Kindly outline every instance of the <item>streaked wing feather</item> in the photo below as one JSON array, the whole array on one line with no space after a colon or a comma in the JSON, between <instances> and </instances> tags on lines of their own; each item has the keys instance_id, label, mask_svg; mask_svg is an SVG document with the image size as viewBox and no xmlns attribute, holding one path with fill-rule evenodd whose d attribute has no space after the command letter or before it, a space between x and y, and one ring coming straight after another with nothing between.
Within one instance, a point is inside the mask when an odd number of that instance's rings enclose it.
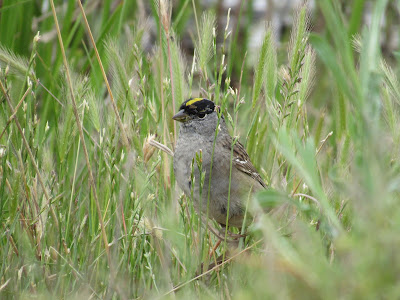
<instances>
[{"instance_id":1,"label":"streaked wing feather","mask_svg":"<svg viewBox=\"0 0 400 300\"><path fill-rule=\"evenodd\" d=\"M233 166L242 172L248 175L259 182L265 189L268 186L264 182L254 166L251 162L250 158L245 149L243 145L237 140L233 147ZM231 138L226 138L223 142L223 146L230 150L231 150L232 141Z\"/></svg>"}]
</instances>

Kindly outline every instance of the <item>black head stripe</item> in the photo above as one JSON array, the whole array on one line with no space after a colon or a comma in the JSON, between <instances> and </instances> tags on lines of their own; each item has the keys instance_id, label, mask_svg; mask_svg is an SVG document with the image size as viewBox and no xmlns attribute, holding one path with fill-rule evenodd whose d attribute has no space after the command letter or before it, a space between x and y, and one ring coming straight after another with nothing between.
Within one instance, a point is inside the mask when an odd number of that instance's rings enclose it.
<instances>
[{"instance_id":1,"label":"black head stripe","mask_svg":"<svg viewBox=\"0 0 400 300\"><path fill-rule=\"evenodd\" d=\"M214 102L204 98L192 98L188 100L187 100L181 105L180 110L184 110L187 114L192 115L200 115L209 114L213 112L214 112L215 106Z\"/></svg>"}]
</instances>

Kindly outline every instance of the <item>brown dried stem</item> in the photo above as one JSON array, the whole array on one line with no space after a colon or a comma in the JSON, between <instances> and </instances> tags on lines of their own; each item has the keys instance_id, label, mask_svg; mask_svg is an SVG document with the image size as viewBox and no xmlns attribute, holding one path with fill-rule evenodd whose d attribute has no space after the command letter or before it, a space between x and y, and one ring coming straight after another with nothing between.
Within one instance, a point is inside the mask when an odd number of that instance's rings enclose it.
<instances>
[{"instance_id":1,"label":"brown dried stem","mask_svg":"<svg viewBox=\"0 0 400 300\"><path fill-rule=\"evenodd\" d=\"M89 179L92 189L93 195L95 202L97 211L103 239L105 249L110 267L111 267L111 257L109 248L108 241L102 216L99 202L96 190L96 187L94 178L89 159L88 151L85 143L83 131L77 108L73 87L68 64L63 43L55 8L54 4L54 0L50 0L50 2L54 19L58 38L63 58L63 61L66 72L67 83L69 88L71 100L72 101L73 111L78 129L82 145L84 151L85 159L89 175ZM81 6L80 0L78 0L79 5Z\"/></svg>"}]
</instances>

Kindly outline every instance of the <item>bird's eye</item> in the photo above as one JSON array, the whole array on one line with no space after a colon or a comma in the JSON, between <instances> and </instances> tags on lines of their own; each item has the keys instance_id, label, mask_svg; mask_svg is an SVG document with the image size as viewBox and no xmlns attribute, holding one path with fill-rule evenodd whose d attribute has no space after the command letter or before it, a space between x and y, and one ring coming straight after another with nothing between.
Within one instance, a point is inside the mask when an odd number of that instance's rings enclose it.
<instances>
[{"instance_id":1,"label":"bird's eye","mask_svg":"<svg viewBox=\"0 0 400 300\"><path fill-rule=\"evenodd\" d=\"M206 114L202 113L199 113L198 116L201 120L202 119L204 118Z\"/></svg>"}]
</instances>

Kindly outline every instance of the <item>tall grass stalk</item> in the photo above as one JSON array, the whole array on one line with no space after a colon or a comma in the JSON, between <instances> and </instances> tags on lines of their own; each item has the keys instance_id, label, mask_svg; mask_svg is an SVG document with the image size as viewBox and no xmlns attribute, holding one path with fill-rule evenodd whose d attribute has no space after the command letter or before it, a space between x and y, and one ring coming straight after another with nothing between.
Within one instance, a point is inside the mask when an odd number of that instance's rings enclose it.
<instances>
[{"instance_id":1,"label":"tall grass stalk","mask_svg":"<svg viewBox=\"0 0 400 300\"><path fill-rule=\"evenodd\" d=\"M95 181L89 159L89 155L84 138L82 127L78 113L77 108L74 92L72 84L71 77L67 60L63 44L62 38L54 5L54 1L51 0L50 4L51 4L53 16L55 23L56 28L60 47L66 73L67 81L70 93L72 104L73 111L80 136L81 141L85 156L86 164L88 170L90 183L91 185L93 196L95 200L98 215L101 229L102 229L102 234L104 245L108 259L108 263L111 264L111 259L108 242L107 235L104 226L102 215L98 198L96 190ZM84 9L79 1L82 10ZM45 192L45 188L43 184L43 188Z\"/></svg>"},{"instance_id":2,"label":"tall grass stalk","mask_svg":"<svg viewBox=\"0 0 400 300\"><path fill-rule=\"evenodd\" d=\"M123 141L126 147L129 149L130 145L129 146L129 141L127 137L117 108L115 102L105 71L95 42L89 25L87 20L86 15L81 2L77 1L83 17L85 25L87 30L94 50L96 54L96 57L100 66L101 72L103 76L104 81L107 87L108 93L109 93L113 109L117 119L119 127L121 131ZM55 11L53 14L55 15ZM61 32L60 35L61 37ZM65 60L64 63L65 65Z\"/></svg>"},{"instance_id":3,"label":"tall grass stalk","mask_svg":"<svg viewBox=\"0 0 400 300\"><path fill-rule=\"evenodd\" d=\"M53 1L18 2L7 0L0 11L0 149L0 298L151 299L162 297L181 299L204 298L239 299L341 299L399 298L399 288L400 180L400 100L399 65L395 54L382 53L383 27L395 22L388 10L396 5L386 0L371 2L371 24L363 24L363 11L342 12L342 8L367 7L363 1L339 4L330 0L316 1L316 10L310 15L305 5L297 10L291 32L283 30L282 39L277 42L274 28L268 23L253 66L248 40L253 31L251 20L257 18L250 2L243 1L230 11L220 8L199 13L204 7L201 1L169 1L125 1L122 5L110 0L85 4L72 0L58 4ZM229 232L240 233L238 229L220 227L213 221L197 214L192 201L195 195L183 195L175 183L172 160L177 128L171 118L181 102L190 97L208 97L218 105L233 137L233 143L242 142L268 188L246 202L246 211L255 217L251 225L240 232L248 234L239 243L239 248L229 241ZM193 160L191 182L197 171L205 193L209 193L202 152ZM318 30L310 33L312 22ZM222 257L226 260L218 265L217 259Z\"/></svg>"}]
</instances>

